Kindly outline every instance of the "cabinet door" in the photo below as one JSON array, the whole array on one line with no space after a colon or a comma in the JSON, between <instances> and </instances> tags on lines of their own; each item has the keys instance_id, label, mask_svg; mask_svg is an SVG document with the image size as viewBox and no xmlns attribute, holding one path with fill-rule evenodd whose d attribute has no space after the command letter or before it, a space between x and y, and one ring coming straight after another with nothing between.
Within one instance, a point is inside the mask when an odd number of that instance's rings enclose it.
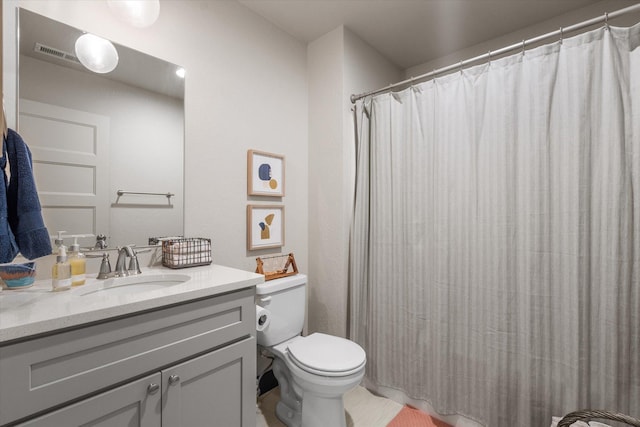
<instances>
[{"instance_id":1,"label":"cabinet door","mask_svg":"<svg viewBox=\"0 0 640 427\"><path fill-rule=\"evenodd\" d=\"M161 427L161 373L156 373L112 390L105 392L34 419L21 424L19 426L38 427L51 427L56 426L73 427L80 426L103 427Z\"/></svg>"},{"instance_id":2,"label":"cabinet door","mask_svg":"<svg viewBox=\"0 0 640 427\"><path fill-rule=\"evenodd\" d=\"M162 372L164 408L162 414L162 426L199 427L256 427L256 388L255 384L256 354L256 339L251 337L234 344L227 346L168 369Z\"/></svg>"}]
</instances>

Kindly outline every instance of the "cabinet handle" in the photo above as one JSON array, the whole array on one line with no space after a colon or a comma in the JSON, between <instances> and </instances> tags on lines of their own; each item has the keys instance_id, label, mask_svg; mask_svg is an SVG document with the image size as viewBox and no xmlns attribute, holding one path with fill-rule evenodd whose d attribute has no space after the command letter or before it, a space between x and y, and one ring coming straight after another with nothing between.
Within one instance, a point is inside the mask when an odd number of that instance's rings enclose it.
<instances>
[{"instance_id":1,"label":"cabinet handle","mask_svg":"<svg viewBox=\"0 0 640 427\"><path fill-rule=\"evenodd\" d=\"M176 383L180 381L180 377L177 375L171 375L170 377L169 375L168 381L169 385L175 384Z\"/></svg>"},{"instance_id":2,"label":"cabinet handle","mask_svg":"<svg viewBox=\"0 0 640 427\"><path fill-rule=\"evenodd\" d=\"M154 394L159 391L160 387L159 384L154 383L150 383L152 384L149 384L147 390L148 394Z\"/></svg>"}]
</instances>

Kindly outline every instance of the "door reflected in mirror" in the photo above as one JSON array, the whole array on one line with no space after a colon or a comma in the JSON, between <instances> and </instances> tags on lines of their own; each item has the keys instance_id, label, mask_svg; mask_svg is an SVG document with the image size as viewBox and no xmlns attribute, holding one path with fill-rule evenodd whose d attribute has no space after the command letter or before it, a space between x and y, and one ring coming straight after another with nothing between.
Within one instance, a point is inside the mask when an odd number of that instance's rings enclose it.
<instances>
[{"instance_id":1,"label":"door reflected in mirror","mask_svg":"<svg viewBox=\"0 0 640 427\"><path fill-rule=\"evenodd\" d=\"M52 235L59 230L87 236L79 241L83 247L93 246L96 234L107 234L109 247L128 244L147 245L149 237L183 235L184 85L184 78L175 74L181 67L114 43L119 59L117 67L110 73L97 74L84 68L77 59L74 50L75 40L85 32L21 8L19 14L19 33L18 130L32 151L35 177L46 226ZM118 190L139 194L128 194L118 197Z\"/></svg>"}]
</instances>

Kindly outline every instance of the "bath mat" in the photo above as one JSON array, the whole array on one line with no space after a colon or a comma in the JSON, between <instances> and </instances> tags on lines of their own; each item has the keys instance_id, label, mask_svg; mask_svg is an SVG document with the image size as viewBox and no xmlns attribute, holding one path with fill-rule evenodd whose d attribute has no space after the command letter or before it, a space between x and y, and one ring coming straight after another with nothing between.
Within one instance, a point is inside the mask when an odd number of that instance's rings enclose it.
<instances>
[{"instance_id":1,"label":"bath mat","mask_svg":"<svg viewBox=\"0 0 640 427\"><path fill-rule=\"evenodd\" d=\"M430 417L425 413L412 407L395 402L389 399L376 396L363 387L359 386L345 394L344 401L347 423L347 427L453 427L445 423ZM275 416L275 407L280 397L279 386L261 395L258 399L257 416L257 427L287 427Z\"/></svg>"},{"instance_id":2,"label":"bath mat","mask_svg":"<svg viewBox=\"0 0 640 427\"><path fill-rule=\"evenodd\" d=\"M380 397L374 395L365 388L359 386L345 394L344 401L347 423L347 427L386 427L391 420L402 410L403 405L394 401ZM287 427L275 416L275 407L280 397L279 390L279 386L267 392L258 398L258 418L257 427Z\"/></svg>"},{"instance_id":3,"label":"bath mat","mask_svg":"<svg viewBox=\"0 0 640 427\"><path fill-rule=\"evenodd\" d=\"M433 418L427 414L419 410L407 405L405 405L392 421L386 427L452 427L448 424Z\"/></svg>"},{"instance_id":4,"label":"bath mat","mask_svg":"<svg viewBox=\"0 0 640 427\"><path fill-rule=\"evenodd\" d=\"M386 427L391 420L402 410L403 406L402 404L374 395L365 388L358 386L344 395L344 403L347 421L347 427Z\"/></svg>"}]
</instances>

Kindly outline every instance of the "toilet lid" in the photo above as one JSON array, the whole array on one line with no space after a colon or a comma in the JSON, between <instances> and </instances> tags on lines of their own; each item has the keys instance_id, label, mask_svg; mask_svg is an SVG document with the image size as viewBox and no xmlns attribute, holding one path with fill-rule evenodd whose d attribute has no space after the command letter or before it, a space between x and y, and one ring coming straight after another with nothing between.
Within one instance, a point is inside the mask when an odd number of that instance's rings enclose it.
<instances>
[{"instance_id":1,"label":"toilet lid","mask_svg":"<svg viewBox=\"0 0 640 427\"><path fill-rule=\"evenodd\" d=\"M358 344L346 339L320 333L315 333L301 339L296 340L288 345L288 351L291 358L299 367L308 371L316 373L329 373L348 375L362 366L366 360L366 355L364 351Z\"/></svg>"}]
</instances>

